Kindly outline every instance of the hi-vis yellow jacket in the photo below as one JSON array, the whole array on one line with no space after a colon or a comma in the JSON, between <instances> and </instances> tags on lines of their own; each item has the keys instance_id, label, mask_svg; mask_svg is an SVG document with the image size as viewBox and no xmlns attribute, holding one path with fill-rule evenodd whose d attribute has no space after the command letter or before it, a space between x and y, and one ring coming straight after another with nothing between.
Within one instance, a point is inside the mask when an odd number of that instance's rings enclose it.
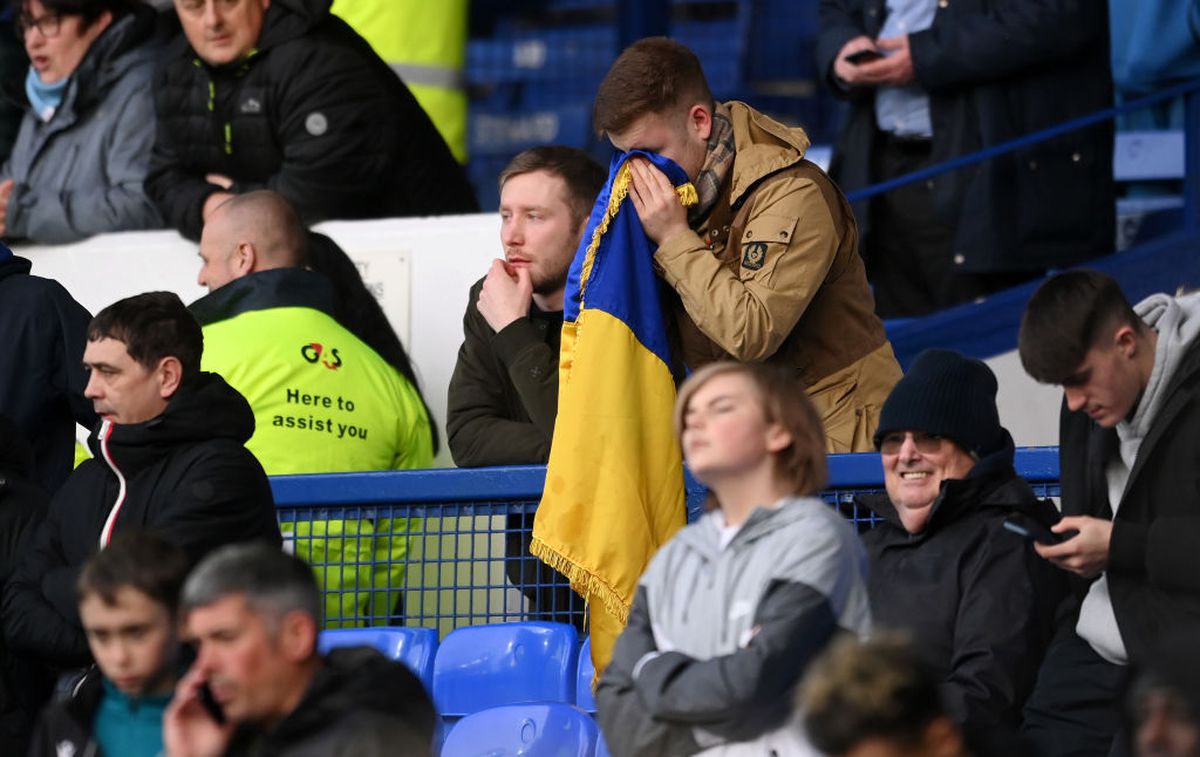
<instances>
[{"instance_id":1,"label":"hi-vis yellow jacket","mask_svg":"<svg viewBox=\"0 0 1200 757\"><path fill-rule=\"evenodd\" d=\"M203 370L219 373L248 400L255 414L256 431L247 444L269 475L380 470L427 467L433 462L430 423L416 389L378 354L335 320L333 288L322 274L300 269L275 269L237 279L190 306L204 330ZM405 519L310 521L299 512L294 523L283 522L280 527L298 555L312 564L325 594L326 626L331 627L362 625L366 619L385 625L403 589L410 523Z\"/></svg>"},{"instance_id":2,"label":"hi-vis yellow jacket","mask_svg":"<svg viewBox=\"0 0 1200 757\"><path fill-rule=\"evenodd\" d=\"M434 124L460 163L466 163L467 99L463 78L468 25L466 0L440 0L434 3L423 0L335 0L331 10L365 38L379 56L390 65L408 87Z\"/></svg>"}]
</instances>

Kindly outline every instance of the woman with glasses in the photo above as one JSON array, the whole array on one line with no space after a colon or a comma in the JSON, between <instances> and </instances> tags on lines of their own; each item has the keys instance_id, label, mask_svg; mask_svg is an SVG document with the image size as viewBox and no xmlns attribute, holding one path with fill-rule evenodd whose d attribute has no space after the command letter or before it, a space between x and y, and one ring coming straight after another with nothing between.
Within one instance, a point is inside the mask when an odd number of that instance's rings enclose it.
<instances>
[{"instance_id":1,"label":"woman with glasses","mask_svg":"<svg viewBox=\"0 0 1200 757\"><path fill-rule=\"evenodd\" d=\"M919 652L941 677L941 692L951 716L974 732L1014 732L1052 632L1055 609L1066 589L1060 570L1036 555L1027 539L1005 528L1005 519L1035 537L1039 526L1050 526L1060 517L1051 502L1039 498L1015 471L1013 439L1000 424L995 401L998 381L985 364L948 350L928 350L919 355L884 403L875 437L883 465L886 493L857 498L883 521L863 536L871 560L869 586L872 614L878 627L908 632Z\"/></svg>"},{"instance_id":2,"label":"woman with glasses","mask_svg":"<svg viewBox=\"0 0 1200 757\"><path fill-rule=\"evenodd\" d=\"M813 754L795 721L792 699L807 664L839 633L865 635L871 626L865 580L866 555L848 522L816 496L826 481L825 433L818 413L793 373L773 365L718 362L697 370L680 388L673 420L686 462L694 476L710 488L709 513L681 531L659 550L640 580L627 623L597 689L598 718L611 753L628 757L698 754L731 756L775 754L790 757Z\"/></svg>"},{"instance_id":3,"label":"woman with glasses","mask_svg":"<svg viewBox=\"0 0 1200 757\"><path fill-rule=\"evenodd\" d=\"M154 44L156 13L136 0L22 0L16 26L31 61L23 89L29 106L10 157L0 172L0 235L12 239L28 239L43 243L64 243L107 231L161 227L161 218L144 194L142 185L155 135L155 123L151 83L158 47Z\"/></svg>"}]
</instances>

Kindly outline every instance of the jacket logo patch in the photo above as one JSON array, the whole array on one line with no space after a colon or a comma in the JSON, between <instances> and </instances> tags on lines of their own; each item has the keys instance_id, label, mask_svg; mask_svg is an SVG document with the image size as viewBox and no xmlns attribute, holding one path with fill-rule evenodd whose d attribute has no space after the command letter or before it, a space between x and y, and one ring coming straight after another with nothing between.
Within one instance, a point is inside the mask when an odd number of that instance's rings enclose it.
<instances>
[{"instance_id":1,"label":"jacket logo patch","mask_svg":"<svg viewBox=\"0 0 1200 757\"><path fill-rule=\"evenodd\" d=\"M317 110L308 115L305 121L305 127L309 134L313 136L320 136L326 133L328 129L328 122L326 116Z\"/></svg>"},{"instance_id":2,"label":"jacket logo patch","mask_svg":"<svg viewBox=\"0 0 1200 757\"><path fill-rule=\"evenodd\" d=\"M262 104L257 98L250 97L241 104L240 108L240 112L244 114L257 114L262 112Z\"/></svg>"},{"instance_id":3,"label":"jacket logo patch","mask_svg":"<svg viewBox=\"0 0 1200 757\"><path fill-rule=\"evenodd\" d=\"M56 757L74 757L76 751L74 745L69 740L64 740L57 743L55 747Z\"/></svg>"},{"instance_id":4,"label":"jacket logo patch","mask_svg":"<svg viewBox=\"0 0 1200 757\"><path fill-rule=\"evenodd\" d=\"M742 267L751 270L758 270L762 268L765 262L767 249L766 243L762 242L750 242L744 246L743 250Z\"/></svg>"},{"instance_id":5,"label":"jacket logo patch","mask_svg":"<svg viewBox=\"0 0 1200 757\"><path fill-rule=\"evenodd\" d=\"M302 357L311 364L322 363L327 369L334 370L339 369L343 364L337 349L333 348L328 351L328 355L332 360L322 360L322 355L325 351L325 347L321 344L316 342L303 345L300 351Z\"/></svg>"}]
</instances>

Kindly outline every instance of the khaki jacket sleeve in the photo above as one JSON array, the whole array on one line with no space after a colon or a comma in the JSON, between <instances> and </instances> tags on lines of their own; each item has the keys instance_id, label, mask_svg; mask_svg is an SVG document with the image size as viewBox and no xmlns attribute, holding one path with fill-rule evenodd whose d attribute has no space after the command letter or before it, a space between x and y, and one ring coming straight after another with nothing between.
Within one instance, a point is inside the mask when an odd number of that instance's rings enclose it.
<instances>
[{"instance_id":1,"label":"khaki jacket sleeve","mask_svg":"<svg viewBox=\"0 0 1200 757\"><path fill-rule=\"evenodd\" d=\"M739 266L734 271L708 249L694 231L678 234L659 247L654 257L664 279L678 293L686 311L702 332L738 361L761 361L772 356L796 325L826 277L841 242L841 232L836 226L820 190L809 178L788 177L763 185L749 199L749 218L738 239L728 240Z\"/></svg>"}]
</instances>

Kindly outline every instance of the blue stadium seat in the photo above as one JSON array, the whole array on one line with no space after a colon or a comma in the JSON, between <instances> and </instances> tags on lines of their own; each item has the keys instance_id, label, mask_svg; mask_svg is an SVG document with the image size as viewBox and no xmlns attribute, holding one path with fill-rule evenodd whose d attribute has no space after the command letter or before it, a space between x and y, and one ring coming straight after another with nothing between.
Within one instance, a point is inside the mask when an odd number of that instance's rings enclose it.
<instances>
[{"instance_id":1,"label":"blue stadium seat","mask_svg":"<svg viewBox=\"0 0 1200 757\"><path fill-rule=\"evenodd\" d=\"M590 636L584 640L579 652L575 703L580 708L590 713L595 713L597 708L592 687L592 680L595 670L591 656L590 641Z\"/></svg>"},{"instance_id":2,"label":"blue stadium seat","mask_svg":"<svg viewBox=\"0 0 1200 757\"><path fill-rule=\"evenodd\" d=\"M595 757L612 757L606 745L602 732L598 732L596 747Z\"/></svg>"},{"instance_id":3,"label":"blue stadium seat","mask_svg":"<svg viewBox=\"0 0 1200 757\"><path fill-rule=\"evenodd\" d=\"M435 657L438 649L438 635L436 629L420 627L372 627L368 628L333 629L321 631L318 644L319 653L324 654L334 648L356 646L371 646L390 659L404 664L421 680L427 690L432 690Z\"/></svg>"},{"instance_id":4,"label":"blue stadium seat","mask_svg":"<svg viewBox=\"0 0 1200 757\"><path fill-rule=\"evenodd\" d=\"M578 638L576 630L570 625L550 622L525 622L464 627L452 631L441 644L434 663L433 684L434 703L444 718L461 717L491 707L508 704L551 701L571 704L575 701Z\"/></svg>"},{"instance_id":5,"label":"blue stadium seat","mask_svg":"<svg viewBox=\"0 0 1200 757\"><path fill-rule=\"evenodd\" d=\"M455 725L445 740L441 753L442 757L517 757L595 757L599 731L593 719L581 710L568 704L545 702L546 703L504 705L483 710L468 716Z\"/></svg>"}]
</instances>

